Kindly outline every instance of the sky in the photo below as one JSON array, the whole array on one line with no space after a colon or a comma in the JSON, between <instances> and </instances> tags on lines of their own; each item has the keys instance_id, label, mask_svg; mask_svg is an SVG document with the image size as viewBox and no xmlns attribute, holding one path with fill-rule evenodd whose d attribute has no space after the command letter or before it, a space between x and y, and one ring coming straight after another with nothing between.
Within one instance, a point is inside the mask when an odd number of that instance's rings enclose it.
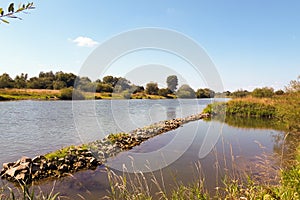
<instances>
[{"instance_id":1,"label":"sky","mask_svg":"<svg viewBox=\"0 0 300 200\"><path fill-rule=\"evenodd\" d=\"M300 1L296 0L279 1L275 0L249 0L245 1L229 0L209 1L197 0L193 1L163 0L142 1L138 0L110 1L97 0L91 1L66 0L62 1L34 1L36 8L28 14L18 14L24 20L10 19L10 24L0 23L0 44L2 48L0 55L0 74L7 72L12 78L21 73L27 73L30 77L38 75L40 71L61 71L79 74L84 63L94 51L106 41L121 33L139 28L150 27L173 30L190 38L203 48L213 62L222 81L225 90L233 91L239 89L251 90L257 87L271 86L277 89L281 89L300 74ZM113 63L105 73L117 76L127 76L135 79L134 68L147 66L149 70L152 64L164 66L184 78L179 83L188 83L195 89L207 86L204 78L195 75L188 64L177 56L165 52L146 50L142 52L134 52L124 56ZM11 1L1 0L0 6L6 9ZM151 80L156 81L154 76L146 76ZM138 75L136 75L137 80L130 80L134 83L138 82ZM17 6L20 1L14 1Z\"/></svg>"}]
</instances>

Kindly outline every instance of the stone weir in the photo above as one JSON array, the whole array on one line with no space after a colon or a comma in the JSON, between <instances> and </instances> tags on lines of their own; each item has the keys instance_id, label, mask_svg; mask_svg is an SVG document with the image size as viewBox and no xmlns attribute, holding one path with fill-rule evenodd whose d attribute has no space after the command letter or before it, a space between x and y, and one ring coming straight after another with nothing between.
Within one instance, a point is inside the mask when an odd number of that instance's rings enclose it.
<instances>
[{"instance_id":1,"label":"stone weir","mask_svg":"<svg viewBox=\"0 0 300 200\"><path fill-rule=\"evenodd\" d=\"M114 156L120 152L129 150L147 140L160 134L176 129L186 123L210 117L209 114L197 114L182 118L178 118L169 120L161 121L146 127L136 129L128 133L121 133L111 134L102 139L86 144L75 146L67 147L57 151L44 155L37 156L33 159L24 156L15 162L9 163L4 163L2 171L0 172L1 178L3 178L13 182L17 182L21 184L26 184L46 178L53 177L60 177L72 174L80 170L89 169L95 169L100 165L104 164L107 159Z\"/></svg>"}]
</instances>

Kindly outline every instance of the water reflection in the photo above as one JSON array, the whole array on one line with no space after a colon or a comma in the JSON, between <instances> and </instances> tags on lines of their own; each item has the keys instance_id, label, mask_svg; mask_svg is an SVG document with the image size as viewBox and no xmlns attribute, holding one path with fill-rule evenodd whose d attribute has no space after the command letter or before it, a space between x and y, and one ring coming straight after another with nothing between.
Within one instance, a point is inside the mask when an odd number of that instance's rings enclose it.
<instances>
[{"instance_id":1,"label":"water reflection","mask_svg":"<svg viewBox=\"0 0 300 200\"><path fill-rule=\"evenodd\" d=\"M176 108L172 107L167 107L166 111L167 119L172 119L176 118Z\"/></svg>"},{"instance_id":2,"label":"water reflection","mask_svg":"<svg viewBox=\"0 0 300 200\"><path fill-rule=\"evenodd\" d=\"M280 158L277 164L281 168L287 168L293 165L295 161L294 157L297 150L297 148L300 144L298 138L299 133L290 132L284 124L276 119L260 118L245 118L234 116L226 116L225 123L233 127L245 129L258 129L267 130L265 129L274 130L279 130L283 134L279 134L275 131L271 134L273 141L273 153L275 156Z\"/></svg>"}]
</instances>

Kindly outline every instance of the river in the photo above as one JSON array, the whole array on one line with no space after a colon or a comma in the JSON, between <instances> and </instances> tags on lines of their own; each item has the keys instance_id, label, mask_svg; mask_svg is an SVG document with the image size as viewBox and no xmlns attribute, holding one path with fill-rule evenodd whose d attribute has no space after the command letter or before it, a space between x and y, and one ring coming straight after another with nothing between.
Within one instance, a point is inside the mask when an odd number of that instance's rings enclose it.
<instances>
[{"instance_id":1,"label":"river","mask_svg":"<svg viewBox=\"0 0 300 200\"><path fill-rule=\"evenodd\" d=\"M109 100L87 101L13 101L0 103L0 163L15 161L23 155L31 157L58 149L65 146L89 142L100 138L110 133L125 132L163 120L184 117L200 112L212 100L208 99L182 100L177 99L175 100ZM122 153L108 161L108 166L120 166L128 157L133 157L137 154L145 154L151 152L160 151L171 143L168 153L176 152L178 155L167 167L145 175L150 180L153 175L160 177L163 175L167 191L174 183L174 179L180 182L189 183L200 175L205 178L205 186L212 191L219 185L226 172L236 176L244 172L249 173L262 179L264 175L272 179L276 179L276 172L264 169L265 165L273 166L274 171L280 167L278 156L282 142L283 132L277 131L267 128L260 129L236 127L216 121L200 121L186 124L176 130L158 136L147 141L127 152ZM105 168L101 166L94 171L90 170L79 172L71 176L56 180L41 181L38 185L47 192L55 185L55 191L74 199L79 199L80 195L87 199L98 199L106 194L109 187ZM204 157L199 158L199 152L208 133L218 135L215 147ZM201 167L201 173L196 171L196 165ZM184 150L179 148L180 152L175 148L185 146ZM118 175L123 173L114 170Z\"/></svg>"}]
</instances>

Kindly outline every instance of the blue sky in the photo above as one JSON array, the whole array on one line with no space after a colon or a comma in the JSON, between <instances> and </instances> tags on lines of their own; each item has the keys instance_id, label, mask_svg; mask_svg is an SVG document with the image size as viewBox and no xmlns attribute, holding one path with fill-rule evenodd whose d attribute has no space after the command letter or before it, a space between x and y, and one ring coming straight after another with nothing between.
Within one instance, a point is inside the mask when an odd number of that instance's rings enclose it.
<instances>
[{"instance_id":1,"label":"blue sky","mask_svg":"<svg viewBox=\"0 0 300 200\"><path fill-rule=\"evenodd\" d=\"M27 73L31 76L36 76L41 71L60 71L78 73L83 63L98 45L115 35L133 29L147 27L155 27L171 29L182 33L190 37L203 47L215 64L222 79L226 90L246 89L251 90L256 87L271 86L277 89L282 88L291 80L300 75L300 1L281 1L271 0L263 1L257 0L239 1L235 0L205 1L198 0L192 1L157 0L147 1L134 0L114 1L73 1L67 0L61 1L53 0L34 2L37 8L28 14L21 14L22 21L12 19L10 25L0 24L0 43L2 48L0 56L0 74L7 72L13 77L23 72ZM197 80L189 80L189 84L195 88L206 87ZM128 66L124 65L124 69L111 70L112 75L122 75L120 71L124 72L131 62L127 61ZM2 0L0 6L6 8L11 1ZM189 71L180 70L183 76L189 77ZM20 1L15 1L17 5Z\"/></svg>"}]
</instances>

